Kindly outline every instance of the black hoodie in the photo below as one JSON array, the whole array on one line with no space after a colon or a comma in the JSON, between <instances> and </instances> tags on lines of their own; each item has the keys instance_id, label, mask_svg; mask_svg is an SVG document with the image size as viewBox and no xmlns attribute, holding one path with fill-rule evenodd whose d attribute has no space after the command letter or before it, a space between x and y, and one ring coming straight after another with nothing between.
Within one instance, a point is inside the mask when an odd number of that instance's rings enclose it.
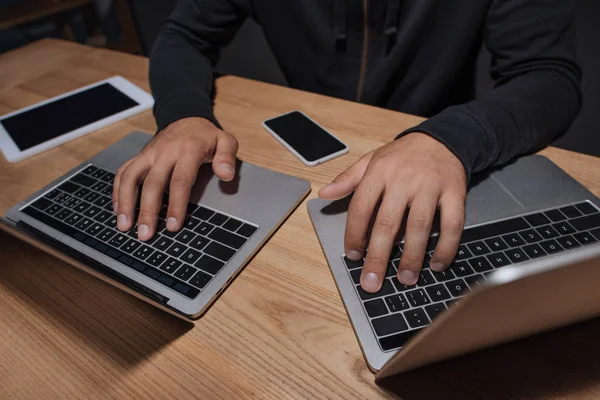
<instances>
[{"instance_id":1,"label":"black hoodie","mask_svg":"<svg viewBox=\"0 0 600 400\"><path fill-rule=\"evenodd\" d=\"M403 133L418 131L431 135L446 145L463 162L468 176L489 166L501 164L520 154L538 149L554 140L567 130L580 109L580 70L576 61L573 28L574 0L180 0L153 47L150 63L150 83L156 102L154 110L159 130L179 119L190 116L206 117L216 123L211 104L212 67L218 59L219 48L229 43L246 17L251 17L261 25L270 46L287 80L292 87L432 118L422 124ZM491 75L496 89L474 100L474 75L476 60L482 41L492 55Z\"/></svg>"}]
</instances>

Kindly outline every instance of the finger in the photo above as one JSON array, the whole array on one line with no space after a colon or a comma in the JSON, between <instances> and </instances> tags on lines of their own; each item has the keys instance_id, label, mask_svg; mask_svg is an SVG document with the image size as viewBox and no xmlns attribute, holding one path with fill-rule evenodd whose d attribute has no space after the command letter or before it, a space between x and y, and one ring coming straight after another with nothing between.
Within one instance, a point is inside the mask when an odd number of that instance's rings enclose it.
<instances>
[{"instance_id":1,"label":"finger","mask_svg":"<svg viewBox=\"0 0 600 400\"><path fill-rule=\"evenodd\" d=\"M144 158L137 158L126 167L121 175L119 189L119 202L117 212L117 228L122 231L130 230L133 225L136 204L139 191L139 186L147 174L151 164Z\"/></svg>"},{"instance_id":2,"label":"finger","mask_svg":"<svg viewBox=\"0 0 600 400\"><path fill-rule=\"evenodd\" d=\"M119 198L119 190L121 177L123 172L135 159L131 159L126 162L118 169L113 182L113 191L112 195L113 199L113 210L116 216L117 213Z\"/></svg>"},{"instance_id":3,"label":"finger","mask_svg":"<svg viewBox=\"0 0 600 400\"><path fill-rule=\"evenodd\" d=\"M361 278L361 285L364 290L371 293L379 291L384 280L390 256L407 204L403 196L397 195L392 195L386 193L378 212L368 245L368 251L362 273Z\"/></svg>"},{"instance_id":4,"label":"finger","mask_svg":"<svg viewBox=\"0 0 600 400\"><path fill-rule=\"evenodd\" d=\"M221 134L217 140L215 154L213 158L213 171L217 177L224 181L230 181L235 177L236 155L238 148L238 143L236 139L231 136L226 134Z\"/></svg>"},{"instance_id":5,"label":"finger","mask_svg":"<svg viewBox=\"0 0 600 400\"><path fill-rule=\"evenodd\" d=\"M202 162L202 158L188 158L177 163L174 168L172 175L170 184L169 203L167 214L167 220L166 227L168 231L174 232L180 230L186 215L191 189L195 181L200 166Z\"/></svg>"},{"instance_id":6,"label":"finger","mask_svg":"<svg viewBox=\"0 0 600 400\"><path fill-rule=\"evenodd\" d=\"M359 185L349 205L345 235L345 252L347 257L353 261L357 261L363 256L366 243L366 239L369 226L375 208L380 198L383 191L383 183L376 179L366 176Z\"/></svg>"},{"instance_id":7,"label":"finger","mask_svg":"<svg viewBox=\"0 0 600 400\"><path fill-rule=\"evenodd\" d=\"M404 284L408 286L416 284L423 262L435 212L438 199L438 195L434 193L423 193L417 197L412 201L408 216L406 230L404 247L398 271L398 279Z\"/></svg>"},{"instance_id":8,"label":"finger","mask_svg":"<svg viewBox=\"0 0 600 400\"><path fill-rule=\"evenodd\" d=\"M322 188L321 189L318 194L320 198L327 200L337 200L347 196L355 190L361 181L365 173L371 159L371 153L369 153L339 175L328 185Z\"/></svg>"},{"instance_id":9,"label":"finger","mask_svg":"<svg viewBox=\"0 0 600 400\"><path fill-rule=\"evenodd\" d=\"M440 224L440 237L435 249L430 265L433 271L442 271L450 265L456 255L460 242L464 225L465 211L465 202L464 197L450 194L441 197L439 202L441 219Z\"/></svg>"},{"instance_id":10,"label":"finger","mask_svg":"<svg viewBox=\"0 0 600 400\"><path fill-rule=\"evenodd\" d=\"M138 218L138 238L143 241L148 240L154 236L156 229L157 217L160 210L164 191L174 166L174 161L167 159L156 161L152 167L146 177L143 184L140 204L140 212Z\"/></svg>"}]
</instances>

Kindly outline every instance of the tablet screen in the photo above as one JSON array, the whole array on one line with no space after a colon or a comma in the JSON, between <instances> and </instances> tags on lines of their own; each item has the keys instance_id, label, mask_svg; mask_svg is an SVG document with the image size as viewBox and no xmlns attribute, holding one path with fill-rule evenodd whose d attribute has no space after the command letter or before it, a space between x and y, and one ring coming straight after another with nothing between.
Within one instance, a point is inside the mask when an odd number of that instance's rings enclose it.
<instances>
[{"instance_id":1,"label":"tablet screen","mask_svg":"<svg viewBox=\"0 0 600 400\"><path fill-rule=\"evenodd\" d=\"M0 121L18 148L23 151L77 129L139 105L139 104L107 82L100 85L12 116Z\"/></svg>"}]
</instances>

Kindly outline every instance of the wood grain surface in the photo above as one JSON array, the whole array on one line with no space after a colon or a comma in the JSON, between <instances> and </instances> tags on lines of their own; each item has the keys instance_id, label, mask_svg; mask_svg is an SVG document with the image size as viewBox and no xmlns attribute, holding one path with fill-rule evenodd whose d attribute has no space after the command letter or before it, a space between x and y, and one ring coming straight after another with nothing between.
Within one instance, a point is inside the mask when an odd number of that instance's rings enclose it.
<instances>
[{"instance_id":1,"label":"wood grain surface","mask_svg":"<svg viewBox=\"0 0 600 400\"><path fill-rule=\"evenodd\" d=\"M192 325L160 311L5 234L0 233L0 399L132 398L319 399L390 398L396 396L406 399L583 399L600 397L600 321L595 320L417 370L386 381L382 387L374 384L374 377L367 367L308 217L304 201L200 321ZM317 191L365 153L392 140L397 133L420 122L420 118L373 107L233 77L218 79L215 112L225 129L240 139L240 159L310 180L314 199ZM148 62L145 58L53 40L45 40L0 56L0 115L111 76L121 75L148 91ZM19 163L9 164L0 156L0 215L8 208L133 130L152 132L157 128L149 111ZM262 120L299 108L350 145L350 154L314 168L306 167L261 128ZM600 159L550 147L542 152L596 194L600 196Z\"/></svg>"}]
</instances>

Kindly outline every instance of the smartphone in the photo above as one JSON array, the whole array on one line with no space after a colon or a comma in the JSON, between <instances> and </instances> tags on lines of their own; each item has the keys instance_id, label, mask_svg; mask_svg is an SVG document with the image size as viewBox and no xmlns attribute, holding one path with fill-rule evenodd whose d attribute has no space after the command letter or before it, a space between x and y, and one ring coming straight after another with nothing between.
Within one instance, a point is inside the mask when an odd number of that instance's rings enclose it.
<instances>
[{"instance_id":1,"label":"smartphone","mask_svg":"<svg viewBox=\"0 0 600 400\"><path fill-rule=\"evenodd\" d=\"M301 111L296 110L265 121L263 123L263 127L302 162L308 166L315 166L345 154L348 152L348 146L342 142Z\"/></svg>"}]
</instances>

